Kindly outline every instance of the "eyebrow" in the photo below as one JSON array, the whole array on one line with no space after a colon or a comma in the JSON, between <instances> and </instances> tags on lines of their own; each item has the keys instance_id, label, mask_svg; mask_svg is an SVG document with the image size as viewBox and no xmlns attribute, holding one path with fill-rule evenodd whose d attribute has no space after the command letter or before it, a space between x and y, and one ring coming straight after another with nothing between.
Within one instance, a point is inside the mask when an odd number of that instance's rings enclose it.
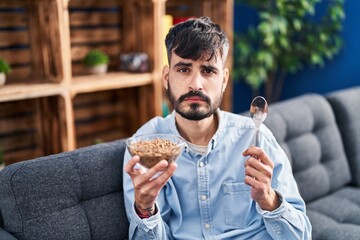
<instances>
[{"instance_id":1,"label":"eyebrow","mask_svg":"<svg viewBox=\"0 0 360 240\"><path fill-rule=\"evenodd\" d=\"M190 67L194 64L190 63L188 63L180 61L180 62L177 63L173 66L176 67ZM201 65L201 68L204 69L212 71L216 71L219 69L215 67L210 65L203 65L205 64Z\"/></svg>"},{"instance_id":2,"label":"eyebrow","mask_svg":"<svg viewBox=\"0 0 360 240\"><path fill-rule=\"evenodd\" d=\"M207 70L209 70L215 72L219 69L215 67L210 65L201 65L201 68Z\"/></svg>"},{"instance_id":3,"label":"eyebrow","mask_svg":"<svg viewBox=\"0 0 360 240\"><path fill-rule=\"evenodd\" d=\"M185 67L191 67L192 65L192 63L179 62L175 64L174 67L180 67L178 66Z\"/></svg>"}]
</instances>

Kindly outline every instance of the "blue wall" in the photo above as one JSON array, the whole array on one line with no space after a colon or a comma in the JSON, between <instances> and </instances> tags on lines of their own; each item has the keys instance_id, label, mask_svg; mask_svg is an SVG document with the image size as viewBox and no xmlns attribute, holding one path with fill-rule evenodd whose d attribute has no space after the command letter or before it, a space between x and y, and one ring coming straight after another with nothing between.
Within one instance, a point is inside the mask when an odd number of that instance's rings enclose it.
<instances>
[{"instance_id":1,"label":"blue wall","mask_svg":"<svg viewBox=\"0 0 360 240\"><path fill-rule=\"evenodd\" d=\"M340 54L336 55L334 59L326 62L324 68L305 68L294 75L289 75L285 82L282 94L281 99L286 99L307 93L312 92L323 94L337 90L360 85L360 0L345 0L345 10L346 18L343 27L342 35L345 45ZM248 110L252 97L252 92L248 85L242 82L235 80L233 98L233 112L240 112ZM256 23L256 14L251 9L235 4L234 14L234 31L245 31L248 25ZM330 0L323 0L323 5ZM320 11L323 6L319 5Z\"/></svg>"}]
</instances>

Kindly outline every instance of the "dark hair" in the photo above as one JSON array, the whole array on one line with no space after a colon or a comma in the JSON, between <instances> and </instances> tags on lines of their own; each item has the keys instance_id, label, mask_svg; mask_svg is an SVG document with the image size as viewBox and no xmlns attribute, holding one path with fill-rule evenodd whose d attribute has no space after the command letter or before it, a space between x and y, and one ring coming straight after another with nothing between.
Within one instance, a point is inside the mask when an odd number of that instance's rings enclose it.
<instances>
[{"instance_id":1,"label":"dark hair","mask_svg":"<svg viewBox=\"0 0 360 240\"><path fill-rule=\"evenodd\" d=\"M186 59L198 60L201 58L206 58L206 60L210 60L213 58L217 59L217 52L219 49L220 56L224 64L225 64L229 48L229 43L226 34L218 24L213 23L209 17L199 17L201 18L190 19L184 22L177 24L171 28L165 39L169 64L171 59L172 51L179 56Z\"/></svg>"}]
</instances>

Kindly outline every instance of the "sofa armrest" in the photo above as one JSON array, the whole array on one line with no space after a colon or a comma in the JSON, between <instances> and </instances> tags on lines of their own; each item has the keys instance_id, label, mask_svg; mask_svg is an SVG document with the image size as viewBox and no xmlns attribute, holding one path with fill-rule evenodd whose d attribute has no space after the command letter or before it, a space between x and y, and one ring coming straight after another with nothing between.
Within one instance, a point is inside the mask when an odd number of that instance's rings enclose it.
<instances>
[{"instance_id":1,"label":"sofa armrest","mask_svg":"<svg viewBox=\"0 0 360 240\"><path fill-rule=\"evenodd\" d=\"M5 230L2 228L0 228L0 239L3 240L15 240L18 238L16 238L9 233Z\"/></svg>"},{"instance_id":2,"label":"sofa armrest","mask_svg":"<svg viewBox=\"0 0 360 240\"><path fill-rule=\"evenodd\" d=\"M360 186L360 104L360 87L354 87L348 89L336 91L329 94L326 97L330 104L334 112L337 124L340 130L347 158L350 166L352 178L352 183L356 185L356 186Z\"/></svg>"}]
</instances>

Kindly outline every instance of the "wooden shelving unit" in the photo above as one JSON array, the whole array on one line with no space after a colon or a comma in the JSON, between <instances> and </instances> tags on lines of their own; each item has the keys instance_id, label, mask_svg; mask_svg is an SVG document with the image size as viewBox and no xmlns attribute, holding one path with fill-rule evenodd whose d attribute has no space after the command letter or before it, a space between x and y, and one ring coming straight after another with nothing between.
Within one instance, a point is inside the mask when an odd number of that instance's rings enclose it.
<instances>
[{"instance_id":1,"label":"wooden shelving unit","mask_svg":"<svg viewBox=\"0 0 360 240\"><path fill-rule=\"evenodd\" d=\"M132 135L137 128L154 116L162 114L162 86L161 82L162 60L162 48L164 40L163 18L166 13L179 17L198 16L207 15L224 27L232 42L233 0L202 0L198 1L180 0L104 0L100 1L90 0L5 0L0 2L0 58L4 58L12 64L13 71L8 76L6 85L0 87L0 147L4 153L4 159L7 164L40 156L71 150L101 141L108 141ZM88 75L81 62L87 51L94 48L100 49L110 55L110 72L104 75ZM145 52L150 58L150 71L145 73L132 73L119 71L119 54L131 52ZM231 110L231 86L228 86L222 109ZM228 65L232 65L231 55Z\"/></svg>"}]
</instances>

